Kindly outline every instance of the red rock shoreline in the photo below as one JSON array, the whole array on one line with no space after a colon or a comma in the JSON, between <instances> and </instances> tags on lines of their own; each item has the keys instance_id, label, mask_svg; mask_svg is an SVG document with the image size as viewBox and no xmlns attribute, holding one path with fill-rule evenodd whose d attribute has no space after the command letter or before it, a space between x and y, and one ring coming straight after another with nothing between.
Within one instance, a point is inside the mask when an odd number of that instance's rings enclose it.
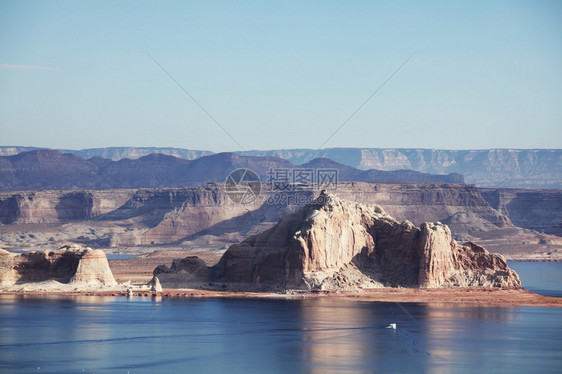
<instances>
[{"instance_id":1,"label":"red rock shoreline","mask_svg":"<svg viewBox=\"0 0 562 374\"><path fill-rule=\"evenodd\" d=\"M286 293L246 292L220 291L189 289L165 289L161 292L133 291L133 297L151 297L161 299L224 298L273 299L310 299L325 298L342 299L375 302L384 302L444 304L448 305L455 304L506 307L562 307L562 298L550 297L539 295L524 289L451 288L439 289L385 288L354 292L348 291L330 292L290 291ZM0 295L27 296L70 296L127 297L126 291L60 292L1 292Z\"/></svg>"}]
</instances>

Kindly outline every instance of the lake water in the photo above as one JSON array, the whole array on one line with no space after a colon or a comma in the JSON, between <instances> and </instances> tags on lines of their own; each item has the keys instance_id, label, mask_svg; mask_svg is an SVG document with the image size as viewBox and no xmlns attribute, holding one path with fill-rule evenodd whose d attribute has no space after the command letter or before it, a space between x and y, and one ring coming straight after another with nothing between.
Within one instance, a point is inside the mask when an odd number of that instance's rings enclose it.
<instances>
[{"instance_id":1,"label":"lake water","mask_svg":"<svg viewBox=\"0 0 562 374\"><path fill-rule=\"evenodd\" d=\"M106 254L107 259L110 260L114 260L129 259L137 257L135 256L137 255L121 254Z\"/></svg>"},{"instance_id":2,"label":"lake water","mask_svg":"<svg viewBox=\"0 0 562 374\"><path fill-rule=\"evenodd\" d=\"M183 373L187 372L262 373L288 372L297 373L354 372L490 372L560 372L562 368L562 308L504 307L486 307L444 304L402 303L381 303L327 299L299 300L201 299L160 299L145 297L67 297L9 296L0 296L0 373ZM546 273L554 269L537 267L536 271ZM397 323L397 330L384 328L390 323Z\"/></svg>"},{"instance_id":3,"label":"lake water","mask_svg":"<svg viewBox=\"0 0 562 374\"><path fill-rule=\"evenodd\" d=\"M518 274L524 287L531 291L545 296L562 297L562 262L514 262L510 261L508 264L510 268L516 271Z\"/></svg>"}]
</instances>

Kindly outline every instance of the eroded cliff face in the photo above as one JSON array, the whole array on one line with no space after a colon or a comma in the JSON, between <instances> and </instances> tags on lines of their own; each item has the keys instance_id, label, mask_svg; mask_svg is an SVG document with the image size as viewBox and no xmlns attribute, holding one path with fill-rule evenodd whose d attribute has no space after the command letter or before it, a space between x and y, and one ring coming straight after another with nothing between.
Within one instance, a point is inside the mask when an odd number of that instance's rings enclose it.
<instances>
[{"instance_id":1,"label":"eroded cliff face","mask_svg":"<svg viewBox=\"0 0 562 374\"><path fill-rule=\"evenodd\" d=\"M223 183L199 187L167 188L128 190L45 191L4 193L0 194L0 221L10 226L0 225L0 239L4 247L12 248L44 245L49 247L56 243L72 241L89 246L107 246L111 247L149 245L187 242L202 237L230 244L240 241L248 235L260 232L274 225L284 215L293 212L316 195L315 191L296 191L287 194L292 201L277 201L275 191L264 190L254 202L242 205L232 202ZM398 220L410 220L415 226L427 221L440 221L449 225L458 240L476 240L482 233L507 228L515 229L509 219L491 207L481 196L478 189L472 186L429 183L387 183L339 182L335 192L344 199L365 203L376 203ZM49 226L32 226L36 223L49 223Z\"/></svg>"},{"instance_id":2,"label":"eroded cliff face","mask_svg":"<svg viewBox=\"0 0 562 374\"><path fill-rule=\"evenodd\" d=\"M249 204L241 205L232 202L222 185L215 185L208 187L174 189L140 190L121 209L99 218L106 219L129 219L141 216L150 228L142 233L137 233L135 237L122 235L114 240L114 244L130 245L167 243L187 239L199 235L212 235L216 236L235 233L245 234L275 223L284 215L295 210L299 205L289 206L286 202L272 203L275 191L263 191L261 197ZM380 183L351 182L338 184L337 194L345 199L365 203L374 203L381 206L394 217L400 220L408 220L417 225L427 221L441 221L449 224L456 234L475 234L500 228L513 227L509 218L492 209L474 186L427 183ZM300 207L316 194L312 191L295 191L295 197L302 197Z\"/></svg>"},{"instance_id":3,"label":"eroded cliff face","mask_svg":"<svg viewBox=\"0 0 562 374\"><path fill-rule=\"evenodd\" d=\"M47 223L72 221L88 219L113 211L125 203L133 194L135 190L108 190L104 191L94 190L83 190L81 191L29 191L10 193L0 193L0 223L6 224L23 223Z\"/></svg>"},{"instance_id":4,"label":"eroded cliff face","mask_svg":"<svg viewBox=\"0 0 562 374\"><path fill-rule=\"evenodd\" d=\"M499 228L513 227L511 220L505 215L492 208L488 202L482 197L478 188L474 186L430 183L376 183L353 182L339 185L336 194L343 199L364 203L380 205L387 212L398 220L408 220L416 225L420 225L424 222L440 221L449 225L455 234L477 234L484 231L495 230Z\"/></svg>"},{"instance_id":5,"label":"eroded cliff face","mask_svg":"<svg viewBox=\"0 0 562 374\"><path fill-rule=\"evenodd\" d=\"M524 228L541 231L550 234L562 236L562 190L550 190L506 189L482 189L481 194L492 207L502 214L509 216L515 225Z\"/></svg>"},{"instance_id":6,"label":"eroded cliff face","mask_svg":"<svg viewBox=\"0 0 562 374\"><path fill-rule=\"evenodd\" d=\"M518 275L508 267L505 259L502 255L489 253L486 249L472 242L468 242L462 245L451 239L451 233L446 225L429 223L423 223L421 229L419 248L420 260L420 268L418 280L419 286L430 288L454 286L468 287L473 286L500 287L522 287Z\"/></svg>"},{"instance_id":7,"label":"eroded cliff face","mask_svg":"<svg viewBox=\"0 0 562 374\"><path fill-rule=\"evenodd\" d=\"M165 213L157 224L142 234L140 238L141 244L166 243L188 238L194 234L209 235L221 235L225 233L240 231L243 227L242 216L249 211L247 206L232 203L225 192L213 188L203 187L183 190L183 196L174 207Z\"/></svg>"},{"instance_id":8,"label":"eroded cliff face","mask_svg":"<svg viewBox=\"0 0 562 374\"><path fill-rule=\"evenodd\" d=\"M399 222L386 213L380 206L356 203L342 200L332 194L322 193L316 200L297 211L282 218L278 224L262 233L248 238L241 243L230 247L216 266L209 270L209 278L233 284L251 284L274 288L337 289L369 283L367 287L443 287L466 286L493 287L522 287L517 274L508 268L505 259L500 255L490 254L483 248L471 243L460 245L452 239L449 227L440 223L424 223L419 228L407 221Z\"/></svg>"},{"instance_id":9,"label":"eroded cliff face","mask_svg":"<svg viewBox=\"0 0 562 374\"><path fill-rule=\"evenodd\" d=\"M62 283L77 285L94 286L115 286L116 282L109 267L106 256L103 251L66 246L57 250L51 250L28 252L21 254L14 254L0 249L0 286L7 287L17 284L40 282L52 280Z\"/></svg>"}]
</instances>

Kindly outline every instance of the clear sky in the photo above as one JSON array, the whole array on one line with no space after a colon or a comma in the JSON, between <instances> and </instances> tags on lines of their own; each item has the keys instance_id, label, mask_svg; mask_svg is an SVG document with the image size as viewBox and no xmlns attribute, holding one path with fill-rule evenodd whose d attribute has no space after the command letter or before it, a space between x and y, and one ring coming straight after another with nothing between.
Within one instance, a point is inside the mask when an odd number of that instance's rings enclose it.
<instances>
[{"instance_id":1,"label":"clear sky","mask_svg":"<svg viewBox=\"0 0 562 374\"><path fill-rule=\"evenodd\" d=\"M0 6L0 145L23 145L73 149L115 146L165 146L216 151L235 151L241 148L151 59L150 54L211 114L244 149L318 148L410 55L415 54L365 106L323 147L408 147L454 149L491 148L562 148L562 1L238 1L188 1L168 2L146 1L0 1Z\"/></svg>"}]
</instances>

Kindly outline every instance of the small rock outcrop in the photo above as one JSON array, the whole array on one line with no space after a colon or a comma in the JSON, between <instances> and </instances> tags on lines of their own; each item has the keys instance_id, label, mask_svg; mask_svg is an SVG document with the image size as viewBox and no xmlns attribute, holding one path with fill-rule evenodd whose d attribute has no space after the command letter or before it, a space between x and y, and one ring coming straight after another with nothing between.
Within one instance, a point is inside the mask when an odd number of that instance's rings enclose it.
<instances>
[{"instance_id":1,"label":"small rock outcrop","mask_svg":"<svg viewBox=\"0 0 562 374\"><path fill-rule=\"evenodd\" d=\"M155 268L153 272L154 276L150 283L157 279L167 287L178 287L186 283L186 282L191 284L208 282L211 278L211 269L207 267L206 263L196 256L189 256L182 259L174 259L170 268L165 265L160 265Z\"/></svg>"},{"instance_id":2,"label":"small rock outcrop","mask_svg":"<svg viewBox=\"0 0 562 374\"><path fill-rule=\"evenodd\" d=\"M0 249L0 287L6 287L21 284L48 281L53 280L61 283L77 285L84 285L90 287L114 286L117 284L110 269L106 256L103 251L66 245L56 250L51 250L28 252L21 254L14 254Z\"/></svg>"},{"instance_id":3,"label":"small rock outcrop","mask_svg":"<svg viewBox=\"0 0 562 374\"><path fill-rule=\"evenodd\" d=\"M154 276L165 274L169 274L180 273L190 274L199 279L203 279L209 277L209 270L207 266L204 261L200 259L196 256L189 256L182 259L174 259L170 268L165 265L160 265L154 269Z\"/></svg>"},{"instance_id":4,"label":"small rock outcrop","mask_svg":"<svg viewBox=\"0 0 562 374\"><path fill-rule=\"evenodd\" d=\"M158 277L154 276L148 284L151 288L151 291L154 292L162 292L163 289L159 279Z\"/></svg>"},{"instance_id":5,"label":"small rock outcrop","mask_svg":"<svg viewBox=\"0 0 562 374\"><path fill-rule=\"evenodd\" d=\"M426 288L463 286L494 287L522 287L517 274L509 268L503 256L490 253L485 249L473 243L458 244L452 237L450 229L442 223L425 223L418 227L407 221L398 222L378 206L345 201L323 191L316 200L292 214L285 216L272 228L230 247L215 267L207 268L201 260L195 257L174 260L171 268L162 265L155 269L155 274L165 274L177 282L183 273L184 278L203 282L208 280L234 284L247 284L269 288L342 289L385 287L422 287Z\"/></svg>"}]
</instances>

